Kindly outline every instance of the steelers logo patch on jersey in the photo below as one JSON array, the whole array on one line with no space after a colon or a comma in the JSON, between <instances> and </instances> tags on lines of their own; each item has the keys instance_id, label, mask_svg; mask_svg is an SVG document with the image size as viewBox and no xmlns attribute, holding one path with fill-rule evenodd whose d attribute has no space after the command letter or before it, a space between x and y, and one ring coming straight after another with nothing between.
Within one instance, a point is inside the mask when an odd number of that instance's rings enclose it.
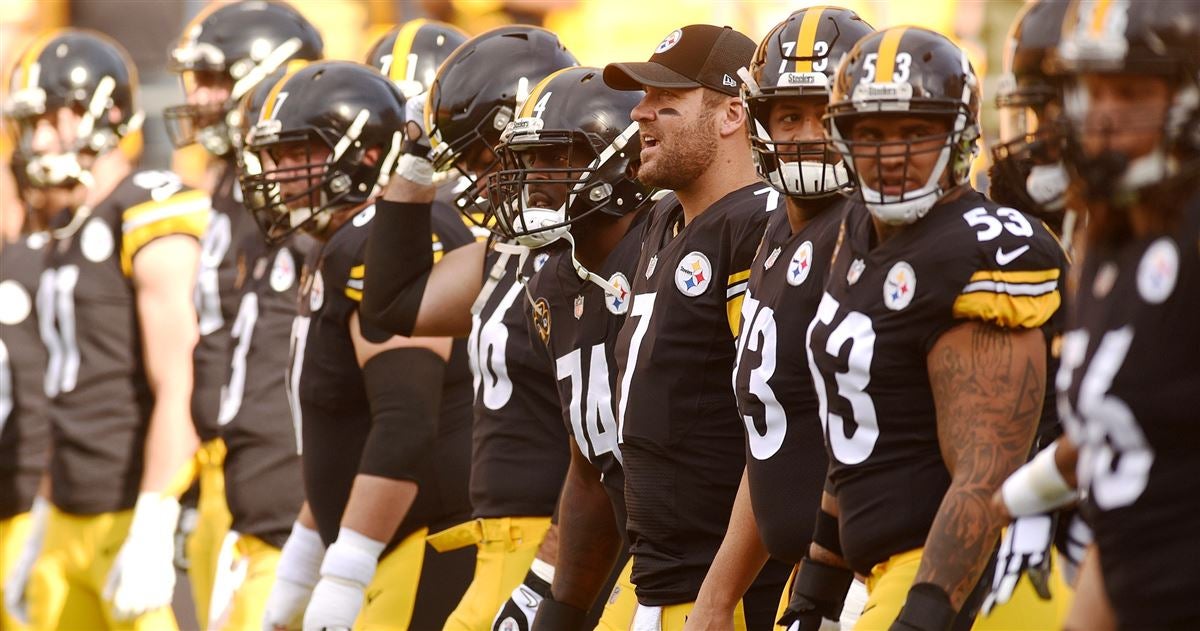
<instances>
[{"instance_id":1,"label":"steelers logo patch on jersey","mask_svg":"<svg viewBox=\"0 0 1200 631\"><path fill-rule=\"evenodd\" d=\"M549 338L551 326L551 318L548 303L544 298L539 298L533 303L532 316L533 323L538 334L543 343L547 343Z\"/></svg>"},{"instance_id":2,"label":"steelers logo patch on jersey","mask_svg":"<svg viewBox=\"0 0 1200 631\"><path fill-rule=\"evenodd\" d=\"M540 271L545 264L549 258L549 253L542 252L537 255L534 259L533 264L533 269L535 272Z\"/></svg>"},{"instance_id":3,"label":"steelers logo patch on jersey","mask_svg":"<svg viewBox=\"0 0 1200 631\"><path fill-rule=\"evenodd\" d=\"M324 294L325 290L324 286L323 277L319 269L313 273L312 286L309 295L309 303L310 311L315 313L320 310L323 305Z\"/></svg>"},{"instance_id":4,"label":"steelers logo patch on jersey","mask_svg":"<svg viewBox=\"0 0 1200 631\"><path fill-rule=\"evenodd\" d=\"M884 284L883 293L885 306L892 310L897 311L905 308L910 304L915 293L916 283L915 274L912 267L907 262L899 261L889 270Z\"/></svg>"},{"instance_id":5,"label":"steelers logo patch on jersey","mask_svg":"<svg viewBox=\"0 0 1200 631\"><path fill-rule=\"evenodd\" d=\"M611 290L606 293L606 306L609 311L616 315L623 315L628 311L631 286L628 280L623 273L617 272L608 280L611 286Z\"/></svg>"},{"instance_id":6,"label":"steelers logo patch on jersey","mask_svg":"<svg viewBox=\"0 0 1200 631\"><path fill-rule=\"evenodd\" d=\"M13 280L6 280L0 283L0 324L12 326L23 322L30 314L32 307L32 301L27 291L17 282Z\"/></svg>"},{"instance_id":7,"label":"steelers logo patch on jersey","mask_svg":"<svg viewBox=\"0 0 1200 631\"><path fill-rule=\"evenodd\" d=\"M80 245L83 255L90 261L97 263L104 261L112 254L114 247L114 238L111 230L101 218L93 218L85 226L82 231Z\"/></svg>"},{"instance_id":8,"label":"steelers logo patch on jersey","mask_svg":"<svg viewBox=\"0 0 1200 631\"><path fill-rule=\"evenodd\" d=\"M376 212L374 204L372 204L353 217L352 224L356 227L362 227L369 223L373 218Z\"/></svg>"},{"instance_id":9,"label":"steelers logo patch on jersey","mask_svg":"<svg viewBox=\"0 0 1200 631\"><path fill-rule=\"evenodd\" d=\"M786 279L789 285L798 286L805 282L808 277L812 267L813 249L813 245L811 241L805 241L800 245L790 261Z\"/></svg>"},{"instance_id":10,"label":"steelers logo patch on jersey","mask_svg":"<svg viewBox=\"0 0 1200 631\"><path fill-rule=\"evenodd\" d=\"M711 283L712 267L710 262L706 255L698 251L693 251L682 258L675 272L675 285L684 295L695 297L703 294Z\"/></svg>"},{"instance_id":11,"label":"steelers logo patch on jersey","mask_svg":"<svg viewBox=\"0 0 1200 631\"><path fill-rule=\"evenodd\" d=\"M1157 240L1148 247L1138 266L1137 273L1137 284L1140 295L1150 304L1159 304L1165 301L1172 293L1176 283L1179 267L1179 253L1173 241L1166 236Z\"/></svg>"},{"instance_id":12,"label":"steelers logo patch on jersey","mask_svg":"<svg viewBox=\"0 0 1200 631\"><path fill-rule=\"evenodd\" d=\"M294 259L288 249L284 248L277 253L271 273L270 280L270 287L277 292L281 292L285 291L291 287L295 281L296 277L296 268Z\"/></svg>"}]
</instances>

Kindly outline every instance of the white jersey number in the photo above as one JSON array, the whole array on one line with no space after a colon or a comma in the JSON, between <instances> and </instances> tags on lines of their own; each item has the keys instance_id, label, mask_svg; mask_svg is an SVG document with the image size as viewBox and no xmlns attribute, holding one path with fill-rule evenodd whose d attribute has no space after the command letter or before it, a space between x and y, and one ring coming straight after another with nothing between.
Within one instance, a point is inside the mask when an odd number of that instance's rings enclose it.
<instances>
[{"instance_id":1,"label":"white jersey number","mask_svg":"<svg viewBox=\"0 0 1200 631\"><path fill-rule=\"evenodd\" d=\"M48 353L48 359L44 382L44 389L47 396L52 398L60 394L73 391L76 385L80 363L80 352L77 344L74 293L79 277L79 268L75 265L67 265L60 268L44 270L40 279L37 297L37 306L39 317L39 331Z\"/></svg>"},{"instance_id":2,"label":"white jersey number","mask_svg":"<svg viewBox=\"0 0 1200 631\"><path fill-rule=\"evenodd\" d=\"M237 342L233 352L229 382L222 387L218 420L219 425L224 426L235 418L243 401L247 367L246 363L252 336L259 313L258 295L250 291L243 298L237 316L232 326L231 337Z\"/></svg>"},{"instance_id":3,"label":"white jersey number","mask_svg":"<svg viewBox=\"0 0 1200 631\"><path fill-rule=\"evenodd\" d=\"M769 384L776 368L777 329L773 309L763 306L747 292L744 298L741 312L743 325L734 373L734 387L736 392L742 361L747 353L759 352L760 364L749 371L749 390L763 405L765 432L758 431L753 415L743 414L751 455L758 460L767 460L777 453L784 441L787 429L786 413Z\"/></svg>"},{"instance_id":4,"label":"white jersey number","mask_svg":"<svg viewBox=\"0 0 1200 631\"><path fill-rule=\"evenodd\" d=\"M603 344L598 344L589 349L590 357L587 380L583 378L582 349L576 349L556 360L557 380L570 379L571 399L568 411L570 420L577 442L584 440L590 445L592 456L598 456L612 452L618 461L622 461L619 445L618 428L613 411L609 381L609 369Z\"/></svg>"},{"instance_id":5,"label":"white jersey number","mask_svg":"<svg viewBox=\"0 0 1200 631\"><path fill-rule=\"evenodd\" d=\"M813 332L818 325L832 326L840 303L826 292L818 308L816 316L808 328L806 343L810 367L818 400L818 412L827 433L830 449L839 462L850 465L859 464L870 456L879 437L879 426L873 402L866 390L870 382L870 373L876 336L870 318L859 312L850 312L829 334L824 349L813 349ZM846 435L846 419L830 410L826 379L815 361L815 352L822 352L833 358L839 357L842 347L850 345L846 371L832 374L836 394L849 402L857 428L851 436Z\"/></svg>"},{"instance_id":6,"label":"white jersey number","mask_svg":"<svg viewBox=\"0 0 1200 631\"><path fill-rule=\"evenodd\" d=\"M482 402L489 410L499 410L509 402L513 391L513 386L508 374L506 362L506 351L509 332L502 319L521 292L522 286L519 282L514 282L485 323L478 314L473 316L473 324L468 343L468 347L475 391Z\"/></svg>"}]
</instances>

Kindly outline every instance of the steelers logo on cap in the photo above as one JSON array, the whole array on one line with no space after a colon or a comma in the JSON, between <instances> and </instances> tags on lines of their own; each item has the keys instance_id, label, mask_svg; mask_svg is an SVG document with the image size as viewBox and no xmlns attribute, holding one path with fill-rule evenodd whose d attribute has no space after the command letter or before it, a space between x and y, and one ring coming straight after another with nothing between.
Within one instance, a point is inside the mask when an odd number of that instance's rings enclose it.
<instances>
[{"instance_id":1,"label":"steelers logo on cap","mask_svg":"<svg viewBox=\"0 0 1200 631\"><path fill-rule=\"evenodd\" d=\"M681 40L682 32L680 29L676 29L669 34L657 47L654 54L661 54L672 48Z\"/></svg>"}]
</instances>

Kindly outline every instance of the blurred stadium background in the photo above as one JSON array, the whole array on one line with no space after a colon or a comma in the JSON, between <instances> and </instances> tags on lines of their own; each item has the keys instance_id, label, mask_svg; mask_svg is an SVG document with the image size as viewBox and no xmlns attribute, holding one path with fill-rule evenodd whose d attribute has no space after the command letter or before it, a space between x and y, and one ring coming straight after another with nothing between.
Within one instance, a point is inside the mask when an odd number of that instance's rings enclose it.
<instances>
[{"instance_id":1,"label":"blurred stadium background","mask_svg":"<svg viewBox=\"0 0 1200 631\"><path fill-rule=\"evenodd\" d=\"M291 2L323 32L328 57L361 60L373 42L394 24L422 16L451 22L474 34L508 22L538 24L555 31L583 64L602 66L611 61L644 60L668 32L689 22L731 25L757 40L792 10L826 2L763 0L296 0ZM166 54L188 21L208 4L209 0L0 0L0 59L4 78L0 94L7 101L10 73L20 53L33 38L46 30L67 26L92 28L113 36L128 48L140 71L142 106L146 114L144 167L152 168L173 167L188 179L202 170L205 154L199 146L173 155L162 123L161 108L182 100L178 78L165 71ZM985 77L985 139L994 137L996 121L991 104L1003 54L1004 39L1022 0L848 0L836 4L852 8L877 28L904 23L925 26L947 34L968 49L977 72ZM7 129L0 140L0 156L6 157L12 141Z\"/></svg>"}]
</instances>

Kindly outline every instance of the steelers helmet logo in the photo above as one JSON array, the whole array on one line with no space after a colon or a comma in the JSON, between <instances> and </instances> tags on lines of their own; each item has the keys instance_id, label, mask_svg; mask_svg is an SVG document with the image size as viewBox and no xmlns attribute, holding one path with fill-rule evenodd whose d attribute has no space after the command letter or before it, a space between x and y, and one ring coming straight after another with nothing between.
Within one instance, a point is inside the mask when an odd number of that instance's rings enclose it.
<instances>
[{"instance_id":1,"label":"steelers helmet logo","mask_svg":"<svg viewBox=\"0 0 1200 631\"><path fill-rule=\"evenodd\" d=\"M606 307L613 315L623 315L628 311L630 300L631 290L631 286L624 274L617 272L609 280L611 288L606 295Z\"/></svg>"},{"instance_id":2,"label":"steelers helmet logo","mask_svg":"<svg viewBox=\"0 0 1200 631\"><path fill-rule=\"evenodd\" d=\"M90 261L96 263L104 261L112 254L114 247L114 240L112 232L102 219L97 217L89 220L82 232L80 243L82 253Z\"/></svg>"},{"instance_id":3,"label":"steelers helmet logo","mask_svg":"<svg viewBox=\"0 0 1200 631\"><path fill-rule=\"evenodd\" d=\"M901 260L890 269L885 280L883 290L884 303L889 309L897 311L905 308L910 304L915 293L916 283L915 275L912 266Z\"/></svg>"},{"instance_id":4,"label":"steelers helmet logo","mask_svg":"<svg viewBox=\"0 0 1200 631\"><path fill-rule=\"evenodd\" d=\"M661 54L671 49L681 40L682 32L680 29L676 29L666 36L655 49L655 54Z\"/></svg>"},{"instance_id":5,"label":"steelers helmet logo","mask_svg":"<svg viewBox=\"0 0 1200 631\"><path fill-rule=\"evenodd\" d=\"M788 283L793 286L798 286L805 282L808 277L812 267L813 249L813 245L811 241L805 241L800 245L790 261L786 279Z\"/></svg>"},{"instance_id":6,"label":"steelers helmet logo","mask_svg":"<svg viewBox=\"0 0 1200 631\"><path fill-rule=\"evenodd\" d=\"M1179 267L1179 253L1173 241L1166 236L1157 240L1148 247L1138 266L1137 275L1137 284L1139 293L1146 302L1152 304L1160 304L1168 299L1176 284Z\"/></svg>"},{"instance_id":7,"label":"steelers helmet logo","mask_svg":"<svg viewBox=\"0 0 1200 631\"><path fill-rule=\"evenodd\" d=\"M698 251L693 251L683 257L675 271L674 279L676 286L680 292L689 297L694 297L702 295L711 283L712 267L710 262L706 255Z\"/></svg>"}]
</instances>

